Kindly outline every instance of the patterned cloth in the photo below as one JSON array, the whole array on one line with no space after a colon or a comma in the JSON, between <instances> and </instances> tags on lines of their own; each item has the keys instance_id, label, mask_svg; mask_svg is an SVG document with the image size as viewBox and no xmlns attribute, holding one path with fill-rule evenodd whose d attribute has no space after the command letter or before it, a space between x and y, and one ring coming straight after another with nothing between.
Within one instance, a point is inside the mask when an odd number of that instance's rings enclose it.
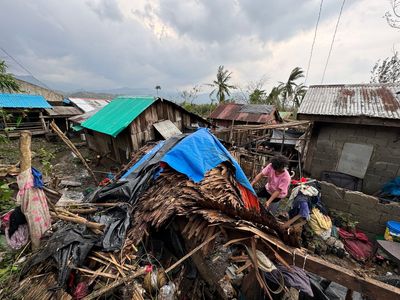
<instances>
[{"instance_id":1,"label":"patterned cloth","mask_svg":"<svg viewBox=\"0 0 400 300\"><path fill-rule=\"evenodd\" d=\"M6 228L5 233L6 240L8 245L14 250L18 250L24 246L26 245L29 240L29 231L28 226L29 225L25 224L24 225L20 225L16 231L15 231L11 237L9 236L9 232L8 228Z\"/></svg>"},{"instance_id":2,"label":"patterned cloth","mask_svg":"<svg viewBox=\"0 0 400 300\"><path fill-rule=\"evenodd\" d=\"M33 249L37 249L40 245L40 240L42 236L50 227L51 223L50 216L45 194L42 190L34 187L34 179L31 168L26 170L17 177L17 182L19 187L19 191L17 195L17 203L21 206L21 210L24 214L28 223L29 231Z\"/></svg>"}]
</instances>

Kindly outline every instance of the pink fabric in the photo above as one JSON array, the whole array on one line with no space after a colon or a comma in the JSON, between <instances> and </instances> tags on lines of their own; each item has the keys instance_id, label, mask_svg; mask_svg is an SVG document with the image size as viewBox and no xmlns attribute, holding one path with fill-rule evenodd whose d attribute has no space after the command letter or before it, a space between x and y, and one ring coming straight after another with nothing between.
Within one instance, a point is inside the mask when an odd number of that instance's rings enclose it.
<instances>
[{"instance_id":1,"label":"pink fabric","mask_svg":"<svg viewBox=\"0 0 400 300\"><path fill-rule=\"evenodd\" d=\"M9 228L7 227L5 231L5 235L7 243L12 249L17 250L21 248L26 245L29 240L29 231L28 226L29 225L25 224L24 225L20 225L16 231L15 231L11 237L9 237Z\"/></svg>"},{"instance_id":2,"label":"pink fabric","mask_svg":"<svg viewBox=\"0 0 400 300\"><path fill-rule=\"evenodd\" d=\"M43 234L50 228L51 224L50 216L46 198L43 190L34 187L33 178L30 168L20 174L17 178L17 182L19 187L19 191L17 195L17 203L21 205L21 210L25 216L29 227L29 232L33 249L40 247L40 240Z\"/></svg>"},{"instance_id":3,"label":"pink fabric","mask_svg":"<svg viewBox=\"0 0 400 300\"><path fill-rule=\"evenodd\" d=\"M266 186L265 187L267 191L271 194L278 190L280 191L279 198L283 198L287 196L288 190L288 188L290 184L291 178L289 172L285 169L283 173L278 175L276 173L271 164L269 164L262 170L262 174L266 177L268 177Z\"/></svg>"}]
</instances>

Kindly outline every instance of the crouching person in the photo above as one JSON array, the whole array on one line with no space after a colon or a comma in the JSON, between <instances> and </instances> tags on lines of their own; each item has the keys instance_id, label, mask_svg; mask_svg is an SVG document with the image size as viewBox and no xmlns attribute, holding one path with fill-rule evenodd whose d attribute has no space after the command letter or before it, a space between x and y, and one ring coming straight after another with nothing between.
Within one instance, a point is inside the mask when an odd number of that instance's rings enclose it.
<instances>
[{"instance_id":1,"label":"crouching person","mask_svg":"<svg viewBox=\"0 0 400 300\"><path fill-rule=\"evenodd\" d=\"M273 157L268 165L264 168L261 171L254 179L251 183L253 187L258 181L266 176L267 180L266 186L257 191L257 196L260 198L266 198L265 207L274 213L279 205L279 201L287 196L289 187L291 180L290 175L286 168L288 165L288 160L284 155L279 155Z\"/></svg>"}]
</instances>

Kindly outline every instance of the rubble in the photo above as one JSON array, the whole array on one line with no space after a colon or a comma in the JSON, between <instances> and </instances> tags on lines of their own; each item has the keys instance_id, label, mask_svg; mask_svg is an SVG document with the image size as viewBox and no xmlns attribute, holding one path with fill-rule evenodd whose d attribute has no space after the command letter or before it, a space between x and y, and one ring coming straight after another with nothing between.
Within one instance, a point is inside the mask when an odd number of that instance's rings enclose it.
<instances>
[{"instance_id":1,"label":"rubble","mask_svg":"<svg viewBox=\"0 0 400 300\"><path fill-rule=\"evenodd\" d=\"M293 287L310 296L313 281L308 280L308 271L330 278L355 290L364 288L369 295L376 295L378 290L384 295L398 295L398 291L381 285L369 278L363 278L353 272L341 269L300 249L304 222L298 219L290 223L275 217L260 204L240 167L224 147L204 128L193 134L173 137L151 149L142 150L143 157L136 156L116 177L89 195L81 202L68 201L63 206L51 205L50 210L53 224L42 240L40 249L28 255L27 261L23 265L19 280L0 292L1 297L13 296L34 299L97 299L101 297L109 299L226 299L260 297L271 299L277 294L293 293ZM306 286L303 290L297 285L299 281L289 282L295 269ZM277 280L269 278L270 274L278 275ZM332 227L332 223L326 222L323 227ZM331 246L339 244L334 240Z\"/></svg>"}]
</instances>

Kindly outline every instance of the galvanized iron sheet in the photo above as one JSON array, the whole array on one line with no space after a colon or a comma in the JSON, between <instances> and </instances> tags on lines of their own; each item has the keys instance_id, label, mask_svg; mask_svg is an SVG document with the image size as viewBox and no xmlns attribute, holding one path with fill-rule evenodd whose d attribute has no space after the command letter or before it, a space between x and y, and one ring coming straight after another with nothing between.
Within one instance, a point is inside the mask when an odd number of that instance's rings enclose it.
<instances>
[{"instance_id":1,"label":"galvanized iron sheet","mask_svg":"<svg viewBox=\"0 0 400 300\"><path fill-rule=\"evenodd\" d=\"M324 85L310 86L299 109L298 114L337 116L363 116L390 119L400 119L400 84L362 84L358 85Z\"/></svg>"}]
</instances>

